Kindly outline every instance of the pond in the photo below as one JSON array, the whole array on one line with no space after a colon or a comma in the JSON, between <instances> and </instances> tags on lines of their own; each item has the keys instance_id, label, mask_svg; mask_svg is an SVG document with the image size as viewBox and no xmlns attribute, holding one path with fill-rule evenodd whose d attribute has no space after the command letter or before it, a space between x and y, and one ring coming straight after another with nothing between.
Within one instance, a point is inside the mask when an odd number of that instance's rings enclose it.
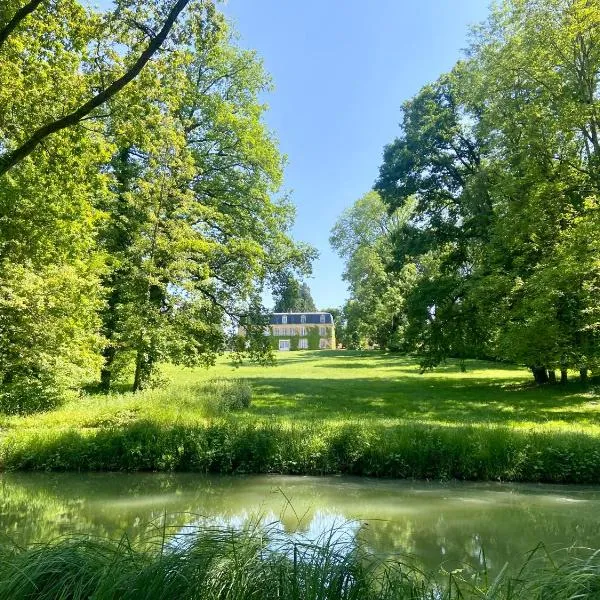
<instances>
[{"instance_id":1,"label":"pond","mask_svg":"<svg viewBox=\"0 0 600 600\"><path fill-rule=\"evenodd\" d=\"M341 477L242 476L211 476L183 474L4 474L0 478L0 535L21 544L45 541L70 532L89 533L118 538L125 532L135 542L144 540L149 531L167 522L172 543L186 529L201 523L224 524L240 527L249 520L261 519L286 535L315 538L333 526L354 544L361 544L371 552L399 555L427 572L437 572L441 565L447 570L470 566L481 569L484 559L492 575L507 563L518 564L541 542L551 551L573 545L600 548L600 488L593 487L479 483L437 483Z\"/></svg>"}]
</instances>

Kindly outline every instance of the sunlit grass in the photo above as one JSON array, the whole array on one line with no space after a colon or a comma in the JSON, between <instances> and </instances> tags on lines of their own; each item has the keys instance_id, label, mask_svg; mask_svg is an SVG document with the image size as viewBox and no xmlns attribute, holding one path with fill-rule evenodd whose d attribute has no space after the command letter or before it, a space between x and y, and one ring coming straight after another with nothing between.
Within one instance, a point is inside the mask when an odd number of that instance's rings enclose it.
<instances>
[{"instance_id":1,"label":"sunlit grass","mask_svg":"<svg viewBox=\"0 0 600 600\"><path fill-rule=\"evenodd\" d=\"M188 369L166 365L164 371L170 382L166 388L138 393L88 394L51 412L23 417L4 417L0 422L0 464L3 468L189 470L228 472L343 473L383 476L583 482L600 482L600 401L595 383L584 387L575 380L566 385L536 387L525 368L468 360L466 374L453 361L432 372L420 373L416 359L375 352L309 351L279 354L276 366L264 367L248 364L236 368L226 355L211 369ZM234 388L247 381L252 387L252 405L233 411L219 410L214 379Z\"/></svg>"}]
</instances>

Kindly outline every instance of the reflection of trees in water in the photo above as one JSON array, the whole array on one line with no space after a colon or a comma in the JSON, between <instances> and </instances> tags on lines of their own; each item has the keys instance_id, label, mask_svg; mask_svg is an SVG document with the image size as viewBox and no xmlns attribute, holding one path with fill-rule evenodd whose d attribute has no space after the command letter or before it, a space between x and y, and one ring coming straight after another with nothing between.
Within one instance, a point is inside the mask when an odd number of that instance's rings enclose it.
<instances>
[{"instance_id":1,"label":"reflection of trees in water","mask_svg":"<svg viewBox=\"0 0 600 600\"><path fill-rule=\"evenodd\" d=\"M393 521L373 520L360 531L360 541L368 548L414 557L414 565L426 570L435 569L442 563L447 570L469 565L481 569L485 563L490 571L498 571L507 562L520 561L541 542L552 550L566 547L573 544L596 548L600 547L600 522L598 518L598 504L593 503L586 510L570 511L547 510L543 508L521 510L517 508L500 512L472 511L469 515L454 519L441 515L428 517L424 515L417 520L413 518L400 518Z\"/></svg>"},{"instance_id":2,"label":"reflection of trees in water","mask_svg":"<svg viewBox=\"0 0 600 600\"><path fill-rule=\"evenodd\" d=\"M283 535L293 536L297 531L307 537L321 531L333 519L358 519L367 524L350 532L358 535L359 544L368 552L396 554L425 570L436 570L442 562L448 570L467 564L479 566L483 547L489 569L495 571L508 562L518 562L541 541L552 549L576 543L594 548L600 548L599 492L592 489L585 495L572 494L564 498L535 487L531 493L494 492L484 486L446 488L423 485L427 493L420 495L419 483L409 487L391 483L338 480L209 477L177 475L58 475L35 474L3 476L0 480L0 530L19 543L48 540L72 531L115 538L126 532L134 544L145 538L153 527L162 527L165 517L168 536L202 517L218 515L226 521L260 515L276 523ZM276 491L279 481L287 481L286 497Z\"/></svg>"}]
</instances>

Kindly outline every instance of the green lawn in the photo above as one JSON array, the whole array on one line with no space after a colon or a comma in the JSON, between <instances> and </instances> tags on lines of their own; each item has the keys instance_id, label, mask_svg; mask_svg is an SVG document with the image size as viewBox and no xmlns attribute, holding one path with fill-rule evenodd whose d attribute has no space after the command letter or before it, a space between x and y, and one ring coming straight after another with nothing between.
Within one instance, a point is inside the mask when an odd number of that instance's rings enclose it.
<instances>
[{"instance_id":1,"label":"green lawn","mask_svg":"<svg viewBox=\"0 0 600 600\"><path fill-rule=\"evenodd\" d=\"M224 358L211 370L186 370L170 367L167 371L175 386L191 385L201 377L243 378L251 381L254 392L252 409L245 416L300 420L367 420L392 424L401 420L420 421L437 424L494 423L518 427L538 426L595 430L600 423L600 389L592 386L584 388L575 381L566 386L538 387L532 384L532 378L526 369L480 361L467 361L467 373L461 373L457 363L452 361L432 372L420 373L417 359L375 352L327 351L278 353L276 367L245 365L236 369Z\"/></svg>"},{"instance_id":2,"label":"green lawn","mask_svg":"<svg viewBox=\"0 0 600 600\"><path fill-rule=\"evenodd\" d=\"M44 414L0 418L0 467L11 469L67 469L192 470L226 472L355 473L361 475L582 482L600 482L600 407L596 385L581 386L576 380L566 385L535 387L526 369L470 360L465 374L452 362L432 372L420 374L415 359L376 352L306 351L278 354L276 366L244 365L236 369L227 356L211 369L186 369L167 365L165 372L171 382L166 388L135 394L89 395ZM246 409L224 413L213 399L211 379L249 381L252 388L252 405Z\"/></svg>"}]
</instances>

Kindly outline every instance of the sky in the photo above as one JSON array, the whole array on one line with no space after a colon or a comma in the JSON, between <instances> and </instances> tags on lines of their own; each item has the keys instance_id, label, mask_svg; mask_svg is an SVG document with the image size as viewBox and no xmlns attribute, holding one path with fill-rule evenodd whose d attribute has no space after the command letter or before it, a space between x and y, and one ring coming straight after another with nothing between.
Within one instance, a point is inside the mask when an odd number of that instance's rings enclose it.
<instances>
[{"instance_id":1,"label":"sky","mask_svg":"<svg viewBox=\"0 0 600 600\"><path fill-rule=\"evenodd\" d=\"M346 283L342 280L343 262L329 247L330 230L341 213L373 186L382 158L383 147L399 134L400 106L424 85L452 67L467 44L469 26L485 19L488 12L488 2L484 0L229 0L220 6L240 35L239 45L257 50L274 82L275 90L264 97L269 107L264 120L278 139L287 160L283 190L290 192L297 211L293 237L317 247L320 257L314 264L312 277L307 280L318 309L341 306L347 296Z\"/></svg>"}]
</instances>

